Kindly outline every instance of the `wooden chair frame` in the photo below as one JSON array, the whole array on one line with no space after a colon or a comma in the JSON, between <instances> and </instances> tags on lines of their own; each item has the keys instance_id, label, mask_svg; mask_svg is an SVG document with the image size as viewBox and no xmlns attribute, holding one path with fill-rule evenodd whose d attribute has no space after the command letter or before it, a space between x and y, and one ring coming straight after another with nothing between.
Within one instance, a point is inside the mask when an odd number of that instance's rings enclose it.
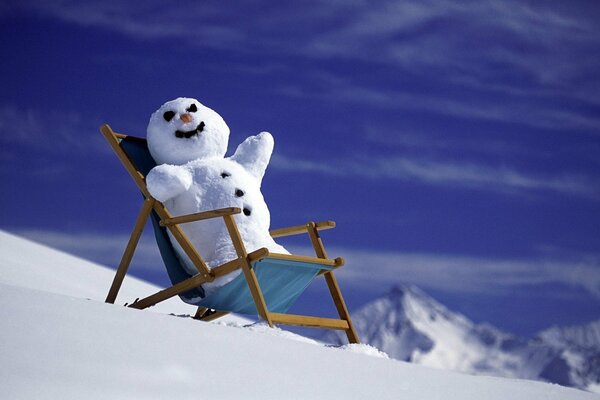
<instances>
[{"instance_id":1,"label":"wooden chair frame","mask_svg":"<svg viewBox=\"0 0 600 400\"><path fill-rule=\"evenodd\" d=\"M336 224L332 221L318 222L309 222L303 225L271 230L270 233L273 238L301 234L308 234L317 257L311 257L271 253L264 247L248 254L233 216L241 212L239 208L232 207L174 217L162 203L152 197L147 189L144 176L134 165L118 143L123 139L146 142L146 139L116 133L105 123L100 130L134 181L144 198L143 204L120 262L105 302L114 304L143 230L152 211L156 212L160 220L160 225L167 228L177 241L198 270L197 274L181 282L142 299L138 299L128 306L137 309L147 308L238 269L242 270L259 315L264 320L272 327L276 324L344 330L350 343L359 343L359 338L355 330L333 270L342 266L344 262L343 258L329 259L318 231L334 228ZM330 270L323 270L318 274L324 276L340 319L269 312L256 276L251 264L266 257L319 264L334 268ZM185 223L204 220L222 217L239 258L211 269L206 264L179 225ZM227 310L210 310L199 306L194 318L206 321L213 320L227 314Z\"/></svg>"}]
</instances>

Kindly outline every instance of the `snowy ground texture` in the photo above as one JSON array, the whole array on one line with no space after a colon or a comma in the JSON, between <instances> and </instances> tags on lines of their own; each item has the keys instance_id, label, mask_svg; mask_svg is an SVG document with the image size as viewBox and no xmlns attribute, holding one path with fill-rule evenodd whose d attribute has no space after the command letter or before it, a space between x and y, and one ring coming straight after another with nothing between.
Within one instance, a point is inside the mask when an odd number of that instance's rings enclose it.
<instances>
[{"instance_id":1,"label":"snowy ground texture","mask_svg":"<svg viewBox=\"0 0 600 400\"><path fill-rule=\"evenodd\" d=\"M250 324L241 318L232 318L222 323L204 323L168 314L190 314L193 310L176 299L149 311L140 311L102 303L103 298L112 278L109 269L24 240L0 231L0 386L3 399L185 399L200 398L211 399L250 398L264 399L357 398L392 399L600 399L597 395L555 385L523 380L474 376L434 369L393 360L371 347L357 345L338 348L328 347L282 330L270 329L262 324ZM128 279L124 288L125 298L143 295L156 289L144 282Z\"/></svg>"}]
</instances>

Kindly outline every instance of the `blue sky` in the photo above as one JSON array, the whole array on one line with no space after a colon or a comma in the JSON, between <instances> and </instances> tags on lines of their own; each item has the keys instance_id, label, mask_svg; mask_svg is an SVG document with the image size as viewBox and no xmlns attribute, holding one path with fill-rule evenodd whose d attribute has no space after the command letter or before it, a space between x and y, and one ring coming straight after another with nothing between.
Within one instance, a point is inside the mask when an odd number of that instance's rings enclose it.
<instances>
[{"instance_id":1,"label":"blue sky","mask_svg":"<svg viewBox=\"0 0 600 400\"><path fill-rule=\"evenodd\" d=\"M275 152L263 183L263 191L271 210L272 227L295 225L311 220L335 219L339 227L323 235L332 255L344 255L348 264L339 274L350 308L358 307L398 283L415 284L476 321L485 321L519 334L530 335L553 324L577 324L600 318L600 22L600 7L594 2L525 2L491 1L363 1L238 2L228 5L217 2L181 4L160 2L20 1L0 4L0 45L4 56L0 68L0 172L3 183L0 228L30 237L106 264L116 264L140 206L140 197L98 131L100 123L109 123L117 131L143 136L150 114L166 101L181 96L194 97L220 113L231 127L230 151L247 136L268 129L276 139ZM158 282L165 282L150 239L146 236L131 272ZM327 308L321 289L313 288L305 307ZM305 251L308 241L299 238L282 244Z\"/></svg>"}]
</instances>

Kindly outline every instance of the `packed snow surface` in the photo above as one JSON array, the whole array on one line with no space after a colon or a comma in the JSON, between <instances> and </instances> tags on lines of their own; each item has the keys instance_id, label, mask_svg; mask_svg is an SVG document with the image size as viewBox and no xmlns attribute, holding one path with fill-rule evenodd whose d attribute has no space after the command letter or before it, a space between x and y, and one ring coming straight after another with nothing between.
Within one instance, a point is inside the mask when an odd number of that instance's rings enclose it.
<instances>
[{"instance_id":1,"label":"packed snow surface","mask_svg":"<svg viewBox=\"0 0 600 400\"><path fill-rule=\"evenodd\" d=\"M158 312L141 311L100 302L97 295L106 291L108 269L0 232L0 319L2 323L0 341L0 385L4 398L67 399L197 399L228 399L335 398L487 400L574 399L599 399L594 394L538 382L467 375L424 367L390 359L368 346L329 347L278 329L271 329L260 323L247 326L231 321L221 324L200 322ZM142 288L145 284L138 281L133 285Z\"/></svg>"}]
</instances>

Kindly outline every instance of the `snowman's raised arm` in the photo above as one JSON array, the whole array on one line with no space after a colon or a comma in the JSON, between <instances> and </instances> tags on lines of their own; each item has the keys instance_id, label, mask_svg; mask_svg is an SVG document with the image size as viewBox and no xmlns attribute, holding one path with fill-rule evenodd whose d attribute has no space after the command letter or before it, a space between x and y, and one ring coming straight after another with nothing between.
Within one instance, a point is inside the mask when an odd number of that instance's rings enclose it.
<instances>
[{"instance_id":1,"label":"snowman's raised arm","mask_svg":"<svg viewBox=\"0 0 600 400\"><path fill-rule=\"evenodd\" d=\"M267 132L262 132L258 135L249 137L242 142L237 148L231 159L241 165L260 182L261 182L268 164L274 148L274 140L271 134Z\"/></svg>"},{"instance_id":2,"label":"snowman's raised arm","mask_svg":"<svg viewBox=\"0 0 600 400\"><path fill-rule=\"evenodd\" d=\"M147 174L146 181L148 190L153 197L159 201L164 202L175 197L188 190L192 184L193 178L191 171L184 166L171 165L167 164L163 164L155 167Z\"/></svg>"}]
</instances>

